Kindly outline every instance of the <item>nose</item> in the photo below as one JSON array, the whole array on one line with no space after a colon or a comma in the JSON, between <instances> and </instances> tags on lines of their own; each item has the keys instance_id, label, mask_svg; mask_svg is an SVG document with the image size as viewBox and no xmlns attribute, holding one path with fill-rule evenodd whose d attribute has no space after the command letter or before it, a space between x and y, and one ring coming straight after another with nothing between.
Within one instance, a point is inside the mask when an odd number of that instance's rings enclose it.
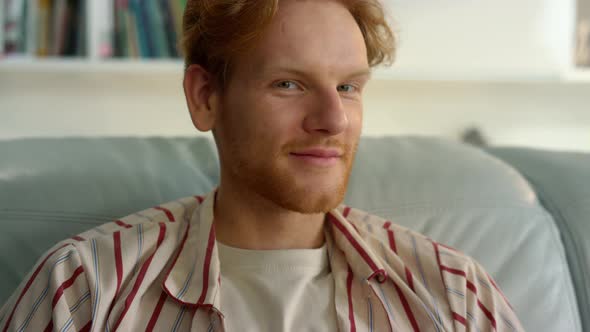
<instances>
[{"instance_id":1,"label":"nose","mask_svg":"<svg viewBox=\"0 0 590 332\"><path fill-rule=\"evenodd\" d=\"M313 134L321 134L327 136L334 136L344 131L350 123L340 95L336 90L314 94L313 99L312 99L309 112L306 116L303 125L306 132Z\"/></svg>"}]
</instances>

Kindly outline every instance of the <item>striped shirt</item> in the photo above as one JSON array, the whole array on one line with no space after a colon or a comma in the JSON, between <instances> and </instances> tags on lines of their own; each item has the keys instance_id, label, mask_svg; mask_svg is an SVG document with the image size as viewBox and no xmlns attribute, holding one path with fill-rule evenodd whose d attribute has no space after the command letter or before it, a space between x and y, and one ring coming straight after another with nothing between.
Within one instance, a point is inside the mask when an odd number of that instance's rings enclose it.
<instances>
[{"instance_id":1,"label":"striped shirt","mask_svg":"<svg viewBox=\"0 0 590 332\"><path fill-rule=\"evenodd\" d=\"M220 266L213 224L214 191L205 197L198 196L185 198L152 208L103 225L59 243L44 255L8 301L0 310L0 329L7 331L224 331L224 314L220 299L221 286ZM510 305L493 280L476 261L463 254L410 230L378 217L342 205L326 214L328 255L334 281L337 322L340 331L524 331Z\"/></svg>"}]
</instances>

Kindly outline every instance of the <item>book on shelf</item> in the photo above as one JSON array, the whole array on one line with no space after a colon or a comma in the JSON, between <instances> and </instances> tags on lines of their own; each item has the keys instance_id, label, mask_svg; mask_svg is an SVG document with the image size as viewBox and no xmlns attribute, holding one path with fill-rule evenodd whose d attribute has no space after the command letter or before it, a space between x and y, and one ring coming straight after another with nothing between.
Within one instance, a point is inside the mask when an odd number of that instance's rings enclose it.
<instances>
[{"instance_id":1,"label":"book on shelf","mask_svg":"<svg viewBox=\"0 0 590 332\"><path fill-rule=\"evenodd\" d=\"M186 2L185 0L115 0L114 33L115 57L144 58L177 58L180 53L178 49L178 38L181 34L182 16Z\"/></svg>"},{"instance_id":2,"label":"book on shelf","mask_svg":"<svg viewBox=\"0 0 590 332\"><path fill-rule=\"evenodd\" d=\"M24 15L26 8L26 0L3 0L1 4L2 5L3 21L3 53L7 54L24 51L24 36L26 32L24 20Z\"/></svg>"},{"instance_id":3,"label":"book on shelf","mask_svg":"<svg viewBox=\"0 0 590 332\"><path fill-rule=\"evenodd\" d=\"M84 0L1 0L0 5L7 9L3 14L1 20L5 21L1 29L4 36L4 41L1 45L2 53L8 56L15 55L20 55L40 57L54 56L81 56L85 54L85 35Z\"/></svg>"},{"instance_id":4,"label":"book on shelf","mask_svg":"<svg viewBox=\"0 0 590 332\"><path fill-rule=\"evenodd\" d=\"M3 57L4 53L4 22L5 0L0 0L0 59Z\"/></svg>"}]
</instances>

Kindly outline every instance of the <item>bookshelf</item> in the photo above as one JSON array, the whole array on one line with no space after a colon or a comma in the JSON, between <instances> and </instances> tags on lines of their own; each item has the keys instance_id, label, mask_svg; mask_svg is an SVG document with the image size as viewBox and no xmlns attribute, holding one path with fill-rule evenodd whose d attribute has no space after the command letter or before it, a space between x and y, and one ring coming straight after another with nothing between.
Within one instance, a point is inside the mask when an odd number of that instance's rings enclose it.
<instances>
[{"instance_id":1,"label":"bookshelf","mask_svg":"<svg viewBox=\"0 0 590 332\"><path fill-rule=\"evenodd\" d=\"M119 75L149 73L175 76L182 72L182 62L178 57L156 58L151 56L147 58L137 55L127 58L117 57L117 27L118 13L113 10L127 4L128 6L144 4L153 14L155 6L169 5L169 13L177 13L172 17L167 19L160 17L155 27L167 22L169 26L174 26L174 32L178 35L180 15L186 0L52 0L54 5L60 3L78 2L84 16L83 24L78 30L83 36L83 53L75 57L39 57L34 55L32 42L27 40L24 54L8 54L0 55L0 74L4 72L16 73L21 72L57 75L61 73L108 74L115 78ZM430 46L425 42L417 46L416 41L423 41L426 34L413 28L419 24L423 26L425 18L417 19L434 10L426 11L424 6L436 6L431 0L423 4L399 4L393 8L400 24L409 32L404 36L405 31L401 31L401 47L403 52L392 69L377 69L374 74L375 79L385 81L393 80L410 81L435 81L550 82L585 83L590 82L590 70L575 65L573 60L554 64L549 60L524 69L518 66L528 62L522 59L527 56L536 55L538 50L531 47L520 54L515 53L515 58L521 59L511 65L505 66L507 56L494 63L489 59L487 64L479 66L460 66L461 61L466 63L472 61L473 55L481 55L468 50L455 51L457 55L450 59L454 66L437 66L436 61L427 59L425 53L433 53L434 46ZM580 13L581 3L590 2L590 0L578 0L577 4L572 2L571 14L565 14L573 28L561 28L560 34L573 33L575 23L580 17L569 19L574 13ZM39 9L32 9L24 19L25 25L30 29L38 28L40 23L36 19ZM552 51L564 54L573 59L574 38L569 38L572 42L550 46L563 49ZM4 7L7 2L30 4L48 2L48 0L0 0L0 6ZM469 6L465 5L463 9L457 11L457 17L477 17L478 12L473 11L472 15L468 15ZM542 23L554 26L556 21L530 22L529 26L522 25L523 30ZM508 0L491 1L503 13ZM128 20L140 20L141 7L133 7L130 12L139 10L138 15L129 15ZM503 40L509 33L485 36L484 38ZM552 8L542 6L543 1L537 0L539 13ZM460 29L458 24L455 30L442 27L443 32L456 33ZM441 17L440 21L459 21L452 17ZM530 16L536 10L518 9ZM0 43L7 38L6 33L0 33ZM471 54L470 58L461 59L461 54ZM5 21L8 13L4 13L0 19ZM132 26L139 26L141 22L136 21ZM518 26L504 28L508 31ZM518 45L518 41L514 41L512 46ZM537 38L539 34L528 39Z\"/></svg>"},{"instance_id":2,"label":"bookshelf","mask_svg":"<svg viewBox=\"0 0 590 332\"><path fill-rule=\"evenodd\" d=\"M0 20L3 24L0 34L0 60L16 58L13 64L25 63L21 58L29 58L43 61L47 58L56 57L72 59L74 63L81 63L78 58L92 61L115 58L131 58L138 60L159 58L178 59L177 37L181 34L182 13L187 0L0 0Z\"/></svg>"}]
</instances>

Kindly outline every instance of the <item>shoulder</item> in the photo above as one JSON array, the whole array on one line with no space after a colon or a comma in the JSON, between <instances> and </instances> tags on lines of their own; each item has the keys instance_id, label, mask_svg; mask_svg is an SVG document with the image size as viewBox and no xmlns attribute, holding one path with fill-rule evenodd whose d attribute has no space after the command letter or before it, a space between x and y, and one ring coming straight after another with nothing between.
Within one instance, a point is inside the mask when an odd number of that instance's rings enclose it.
<instances>
[{"instance_id":1,"label":"shoulder","mask_svg":"<svg viewBox=\"0 0 590 332\"><path fill-rule=\"evenodd\" d=\"M370 249L380 257L391 273L400 276L397 280L403 282L414 292L425 301L432 295L447 305L453 313L453 319L464 325L470 323L471 314L483 317L477 324L483 329L491 328L498 330L523 330L508 300L494 280L482 265L473 258L459 250L438 242L424 235L397 224L393 221L353 208L342 206L338 209L354 227Z\"/></svg>"},{"instance_id":2,"label":"shoulder","mask_svg":"<svg viewBox=\"0 0 590 332\"><path fill-rule=\"evenodd\" d=\"M204 200L204 196L189 196L142 210L101 225L87 231L74 236L67 241L74 240L80 242L87 242L91 240L99 240L112 237L114 233L121 233L125 234L130 233L157 231L159 225L163 223L168 228L172 229L182 227L184 223L189 221L195 211Z\"/></svg>"},{"instance_id":3,"label":"shoulder","mask_svg":"<svg viewBox=\"0 0 590 332\"><path fill-rule=\"evenodd\" d=\"M158 252L158 259L164 263L171 257L178 246L187 230L188 226L193 215L204 199L200 196L190 196L155 206L106 223L58 243L54 248L66 245L73 248L79 256L86 269L101 273L111 271L119 267L135 266L151 255L155 248L161 248Z\"/></svg>"},{"instance_id":4,"label":"shoulder","mask_svg":"<svg viewBox=\"0 0 590 332\"><path fill-rule=\"evenodd\" d=\"M383 247L389 249L383 253L394 254L402 257L406 261L415 261L418 254L423 261L429 261L433 264L438 265L444 262L452 262L453 265L469 266L474 268L478 267L475 261L463 252L445 244L438 242L431 238L421 233L398 224L394 220L390 220L370 213L362 210L343 205L341 205L338 209L347 220L354 225L360 236L366 240L371 249L382 252ZM377 245L382 248L376 248Z\"/></svg>"},{"instance_id":5,"label":"shoulder","mask_svg":"<svg viewBox=\"0 0 590 332\"><path fill-rule=\"evenodd\" d=\"M355 228L362 238L376 238L385 243L389 244L392 235L411 238L418 244L432 246L433 240L421 233L395 223L395 220L390 220L363 210L344 205L341 205L338 210Z\"/></svg>"}]
</instances>

